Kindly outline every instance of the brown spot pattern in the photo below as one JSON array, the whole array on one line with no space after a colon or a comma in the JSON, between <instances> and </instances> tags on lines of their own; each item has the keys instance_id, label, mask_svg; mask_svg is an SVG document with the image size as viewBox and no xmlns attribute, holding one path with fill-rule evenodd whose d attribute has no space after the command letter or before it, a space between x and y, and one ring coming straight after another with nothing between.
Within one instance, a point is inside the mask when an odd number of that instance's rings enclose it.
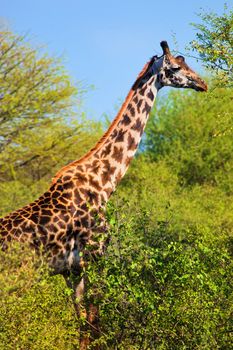
<instances>
[{"instance_id":1,"label":"brown spot pattern","mask_svg":"<svg viewBox=\"0 0 233 350\"><path fill-rule=\"evenodd\" d=\"M136 150L134 149L138 146L137 145L135 141L134 136L133 138L131 134L129 134L128 139L128 150Z\"/></svg>"},{"instance_id":2,"label":"brown spot pattern","mask_svg":"<svg viewBox=\"0 0 233 350\"><path fill-rule=\"evenodd\" d=\"M120 129L117 134L116 139L115 137L115 142L123 142L124 140L124 135L126 131L125 131L122 129Z\"/></svg>"},{"instance_id":3,"label":"brown spot pattern","mask_svg":"<svg viewBox=\"0 0 233 350\"><path fill-rule=\"evenodd\" d=\"M123 125L128 126L130 124L131 120L127 114L124 114L123 116L122 123Z\"/></svg>"},{"instance_id":4,"label":"brown spot pattern","mask_svg":"<svg viewBox=\"0 0 233 350\"><path fill-rule=\"evenodd\" d=\"M145 105L143 111L144 112L146 112L146 114L150 114L149 113L151 109L151 106L146 102L145 101Z\"/></svg>"},{"instance_id":5,"label":"brown spot pattern","mask_svg":"<svg viewBox=\"0 0 233 350\"><path fill-rule=\"evenodd\" d=\"M101 157L105 157L110 154L112 145L110 142L103 150L101 153Z\"/></svg>"},{"instance_id":6,"label":"brown spot pattern","mask_svg":"<svg viewBox=\"0 0 233 350\"><path fill-rule=\"evenodd\" d=\"M114 146L112 157L115 160L119 163L121 163L123 158L123 147L120 147Z\"/></svg>"},{"instance_id":7,"label":"brown spot pattern","mask_svg":"<svg viewBox=\"0 0 233 350\"><path fill-rule=\"evenodd\" d=\"M140 95L144 96L145 94L146 88L147 90L147 86L146 83L142 89L141 89L139 93L140 93Z\"/></svg>"},{"instance_id":8,"label":"brown spot pattern","mask_svg":"<svg viewBox=\"0 0 233 350\"><path fill-rule=\"evenodd\" d=\"M154 95L152 91L153 90L150 90L147 95L147 96L152 102L154 99Z\"/></svg>"},{"instance_id":9,"label":"brown spot pattern","mask_svg":"<svg viewBox=\"0 0 233 350\"><path fill-rule=\"evenodd\" d=\"M138 102L137 107L137 112L140 113L141 112L141 108L143 101L142 99Z\"/></svg>"},{"instance_id":10,"label":"brown spot pattern","mask_svg":"<svg viewBox=\"0 0 233 350\"><path fill-rule=\"evenodd\" d=\"M142 128L142 124L140 118L137 118L137 119L134 125L133 125L132 129L137 131L140 132Z\"/></svg>"}]
</instances>

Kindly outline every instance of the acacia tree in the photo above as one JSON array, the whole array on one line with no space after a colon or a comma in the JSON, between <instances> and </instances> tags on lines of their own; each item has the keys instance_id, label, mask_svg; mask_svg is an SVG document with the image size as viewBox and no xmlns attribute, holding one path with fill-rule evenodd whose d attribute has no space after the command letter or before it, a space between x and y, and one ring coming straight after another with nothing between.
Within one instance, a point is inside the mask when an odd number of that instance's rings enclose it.
<instances>
[{"instance_id":1,"label":"acacia tree","mask_svg":"<svg viewBox=\"0 0 233 350\"><path fill-rule=\"evenodd\" d=\"M27 202L48 186L49 180L54 174L58 168L80 156L95 143L100 131L100 127L98 123L88 121L83 113L77 113L77 101L80 105L82 90L72 84L60 61L50 57L40 49L31 48L25 36L16 35L8 31L1 31L0 36L0 172L2 202L2 214Z\"/></svg>"},{"instance_id":2,"label":"acacia tree","mask_svg":"<svg viewBox=\"0 0 233 350\"><path fill-rule=\"evenodd\" d=\"M192 23L193 27L197 29L196 38L190 42L193 51L197 51L199 54L205 67L217 71L219 74L219 78L227 84L232 86L233 80L233 11L225 5L223 14L219 15L213 12L206 13L202 11L199 15L203 23Z\"/></svg>"},{"instance_id":3,"label":"acacia tree","mask_svg":"<svg viewBox=\"0 0 233 350\"><path fill-rule=\"evenodd\" d=\"M182 185L208 184L225 186L226 191L232 189L232 169L233 162L232 151L232 138L233 134L232 121L233 106L232 105L232 93L230 88L216 88L211 91L203 95L193 94L183 91L178 93L170 92L169 99L170 103L168 104L162 102L157 106L157 110L151 116L146 133L145 146L152 160L166 159L167 164L169 164L177 175L179 180Z\"/></svg>"},{"instance_id":4,"label":"acacia tree","mask_svg":"<svg viewBox=\"0 0 233 350\"><path fill-rule=\"evenodd\" d=\"M31 48L25 41L25 37L18 36L6 31L0 33L0 80L1 86L0 127L0 132L1 136L0 143L0 152L3 152L9 144L13 143L18 135L23 131L31 129L40 126L54 118L58 113L61 118L65 116L71 104L71 98L77 96L77 89L71 84L67 75L65 75L61 67L56 59L50 58L46 54L39 56L37 50Z\"/></svg>"},{"instance_id":5,"label":"acacia tree","mask_svg":"<svg viewBox=\"0 0 233 350\"><path fill-rule=\"evenodd\" d=\"M211 74L209 92L203 95L187 92L172 91L169 96L169 103L159 103L156 110L151 116L147 129L145 141L146 149L152 159L156 160L165 158L177 174L182 185L202 184L206 183L214 185L221 184L227 192L232 190L232 166L233 162L232 153L232 92L231 85L233 81L233 11L225 7L225 11L222 15L218 15L213 12L199 14L202 24L192 24L197 30L196 39L191 42L192 49L198 52L204 65Z\"/></svg>"}]
</instances>

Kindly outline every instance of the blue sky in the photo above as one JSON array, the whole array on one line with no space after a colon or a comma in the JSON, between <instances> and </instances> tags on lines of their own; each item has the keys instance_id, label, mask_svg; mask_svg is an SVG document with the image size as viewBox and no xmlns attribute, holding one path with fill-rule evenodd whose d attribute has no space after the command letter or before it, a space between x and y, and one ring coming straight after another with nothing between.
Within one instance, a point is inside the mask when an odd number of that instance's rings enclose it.
<instances>
[{"instance_id":1,"label":"blue sky","mask_svg":"<svg viewBox=\"0 0 233 350\"><path fill-rule=\"evenodd\" d=\"M197 15L201 8L206 11L211 10L218 13L222 13L225 0L168 0L164 1L150 0L122 0L112 1L100 0L96 1L62 0L0 0L1 12L1 20L6 22L11 29L21 35L28 31L33 45L46 44L48 52L52 55L64 56L64 64L73 81L82 81L84 88L93 85L95 89L88 89L83 102L83 107L89 118L102 119L104 112L113 117L119 102L123 100L144 63L154 54L161 54L160 41L167 40L171 49L174 48L173 36L175 35L179 51L183 52L186 45L194 38L195 30L190 26L190 22L196 22L200 21ZM195 60L187 59L193 68L200 71L201 67ZM232 4L232 0L226 3Z\"/></svg>"}]
</instances>

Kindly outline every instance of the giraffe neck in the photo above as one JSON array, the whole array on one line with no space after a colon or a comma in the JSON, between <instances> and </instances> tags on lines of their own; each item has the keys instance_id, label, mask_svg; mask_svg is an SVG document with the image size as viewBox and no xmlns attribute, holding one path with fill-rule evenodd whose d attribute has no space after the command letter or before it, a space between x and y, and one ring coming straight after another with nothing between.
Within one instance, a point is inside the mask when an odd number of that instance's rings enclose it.
<instances>
[{"instance_id":1,"label":"giraffe neck","mask_svg":"<svg viewBox=\"0 0 233 350\"><path fill-rule=\"evenodd\" d=\"M157 73L154 71L160 68L155 65L151 68L154 58L146 64L130 91L118 114L107 131L93 149L80 159L61 169L54 178L55 183L68 175L82 182L85 188L90 187L99 192L103 193L103 201L107 201L113 191L126 172L131 161L138 147L151 109L153 105L158 91L161 87L157 81Z\"/></svg>"},{"instance_id":2,"label":"giraffe neck","mask_svg":"<svg viewBox=\"0 0 233 350\"><path fill-rule=\"evenodd\" d=\"M0 229L5 243L13 239L30 242L36 247L42 244L49 253L51 264L58 273L72 269L76 270L81 268L80 251L84 251L87 244L93 254L102 254L107 240L107 225L104 216L104 207L108 199L118 183L124 175L137 149L158 89L162 86L157 83L157 68L150 61L144 68L129 93L120 111L108 130L103 136L97 145L81 159L70 164L62 169L56 176L50 189L32 203L0 220Z\"/></svg>"},{"instance_id":3,"label":"giraffe neck","mask_svg":"<svg viewBox=\"0 0 233 350\"><path fill-rule=\"evenodd\" d=\"M101 169L100 180L103 186L107 185L114 190L116 186L125 174L129 166L129 165L137 150L148 119L149 114L154 103L158 90L155 83L156 76L152 76L149 80L140 87L134 90L123 110L121 112L121 116L115 124L111 131L106 138L104 143L92 154L91 161L95 166L99 165Z\"/></svg>"}]
</instances>

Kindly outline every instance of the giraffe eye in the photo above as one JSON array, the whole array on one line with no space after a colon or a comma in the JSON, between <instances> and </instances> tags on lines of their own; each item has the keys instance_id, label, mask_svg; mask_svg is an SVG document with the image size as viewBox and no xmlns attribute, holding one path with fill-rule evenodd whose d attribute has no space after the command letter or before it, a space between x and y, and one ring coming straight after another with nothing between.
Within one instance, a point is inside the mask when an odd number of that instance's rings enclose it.
<instances>
[{"instance_id":1,"label":"giraffe eye","mask_svg":"<svg viewBox=\"0 0 233 350\"><path fill-rule=\"evenodd\" d=\"M173 72L176 72L180 70L182 68L180 67L175 67L171 68L172 73Z\"/></svg>"}]
</instances>

